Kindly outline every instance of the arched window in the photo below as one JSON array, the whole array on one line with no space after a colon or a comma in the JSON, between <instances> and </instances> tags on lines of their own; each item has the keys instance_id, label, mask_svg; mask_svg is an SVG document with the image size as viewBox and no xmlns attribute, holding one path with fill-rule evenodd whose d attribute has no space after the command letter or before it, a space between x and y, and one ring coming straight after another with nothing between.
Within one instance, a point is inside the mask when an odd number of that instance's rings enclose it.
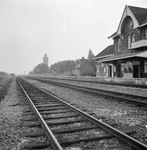
<instances>
[{"instance_id":1,"label":"arched window","mask_svg":"<svg viewBox=\"0 0 147 150\"><path fill-rule=\"evenodd\" d=\"M118 46L117 50L120 51L121 51L121 39L119 37L118 42Z\"/></svg>"},{"instance_id":2,"label":"arched window","mask_svg":"<svg viewBox=\"0 0 147 150\"><path fill-rule=\"evenodd\" d=\"M131 47L131 37L129 33L127 40L128 42L128 49L132 48Z\"/></svg>"},{"instance_id":3,"label":"arched window","mask_svg":"<svg viewBox=\"0 0 147 150\"><path fill-rule=\"evenodd\" d=\"M131 38L131 42L135 42L135 33L132 33Z\"/></svg>"},{"instance_id":4,"label":"arched window","mask_svg":"<svg viewBox=\"0 0 147 150\"><path fill-rule=\"evenodd\" d=\"M147 28L145 31L145 39L147 39Z\"/></svg>"}]
</instances>

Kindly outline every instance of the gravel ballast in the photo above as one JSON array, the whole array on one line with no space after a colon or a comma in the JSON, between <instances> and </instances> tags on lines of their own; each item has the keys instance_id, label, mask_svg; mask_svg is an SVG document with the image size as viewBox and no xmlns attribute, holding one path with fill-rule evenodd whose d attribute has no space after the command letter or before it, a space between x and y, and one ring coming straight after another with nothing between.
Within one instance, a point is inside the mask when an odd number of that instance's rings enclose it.
<instances>
[{"instance_id":1,"label":"gravel ballast","mask_svg":"<svg viewBox=\"0 0 147 150\"><path fill-rule=\"evenodd\" d=\"M4 99L1 100L0 105L0 150L21 150L22 147L26 140L23 136L23 134L27 129L28 128L24 127L22 121L21 123L22 115L23 111L25 110L25 106L23 106L24 99L23 101L21 97L20 97L16 87L16 82L14 78L9 88L7 94Z\"/></svg>"},{"instance_id":2,"label":"gravel ballast","mask_svg":"<svg viewBox=\"0 0 147 150\"><path fill-rule=\"evenodd\" d=\"M86 109L93 112L98 116L103 116L107 118L108 119L114 120L118 125L118 129L133 129L137 131L138 132L134 135L136 139L140 140L143 142L147 143L147 108L145 107L140 107L134 104L131 104L111 99L100 97L97 95L92 95L88 93L85 93L78 91L62 87L56 86L50 84L42 83L38 81L27 79L30 83L32 83L57 95L61 98L69 101L78 105L78 107L82 109ZM143 93L147 93L147 89L142 89L126 87L113 86L111 84L111 90L113 88L113 90L126 92L132 94L144 95L143 94ZM102 87L104 85L99 85L103 88L107 90L108 88L110 91L110 86L105 85Z\"/></svg>"},{"instance_id":3,"label":"gravel ballast","mask_svg":"<svg viewBox=\"0 0 147 150\"><path fill-rule=\"evenodd\" d=\"M134 129L138 131L135 135L136 139L138 139L146 143L147 139L147 109L144 107L139 107L133 104L131 104L123 102L119 102L115 100L103 98L96 95L91 95L91 94L65 88L39 82L34 80L26 79L28 81L53 93L59 97L72 103L76 103L79 108L90 110L88 111L93 112L98 116L103 116L107 118L108 119L114 120L118 124L118 128L121 129L121 128L126 129ZM14 79L11 84L6 96L2 101L1 99L0 108L0 143L1 147L0 150L22 150L22 147L27 143L31 141L31 139L26 139L28 138L23 137L23 133L27 132L26 131L30 132L30 128L29 130L26 126L25 127L22 121L24 111L29 108L23 105L24 97L21 97L19 92L17 89L16 80ZM136 90L132 88L131 93L133 90L135 94ZM127 90L129 89L125 88L122 90ZM32 130L36 130L38 129L34 129ZM121 88L123 87L118 87Z\"/></svg>"}]
</instances>

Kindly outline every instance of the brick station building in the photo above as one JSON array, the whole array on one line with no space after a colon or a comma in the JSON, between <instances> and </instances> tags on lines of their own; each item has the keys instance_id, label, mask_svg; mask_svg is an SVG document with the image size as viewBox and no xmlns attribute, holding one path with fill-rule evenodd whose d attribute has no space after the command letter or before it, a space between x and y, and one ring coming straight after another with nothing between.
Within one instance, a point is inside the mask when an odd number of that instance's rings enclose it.
<instances>
[{"instance_id":1,"label":"brick station building","mask_svg":"<svg viewBox=\"0 0 147 150\"><path fill-rule=\"evenodd\" d=\"M118 27L116 32L107 38L109 38L113 39L113 45L108 46L97 55L96 55L94 59L96 59L97 63L97 77L111 77L132 78L146 78L147 76L147 8L143 8L131 6L126 5L124 10Z\"/></svg>"}]
</instances>

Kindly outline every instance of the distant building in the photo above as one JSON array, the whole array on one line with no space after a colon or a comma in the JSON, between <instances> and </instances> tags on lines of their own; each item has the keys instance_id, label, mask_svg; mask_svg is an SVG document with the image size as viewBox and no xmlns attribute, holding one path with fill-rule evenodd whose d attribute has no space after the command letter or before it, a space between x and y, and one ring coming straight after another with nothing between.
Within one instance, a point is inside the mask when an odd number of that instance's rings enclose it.
<instances>
[{"instance_id":1,"label":"distant building","mask_svg":"<svg viewBox=\"0 0 147 150\"><path fill-rule=\"evenodd\" d=\"M88 75L86 76L94 74L94 68L87 59L82 59L80 60L76 63L76 64L75 68L72 72L73 75L80 76L84 76Z\"/></svg>"},{"instance_id":2,"label":"distant building","mask_svg":"<svg viewBox=\"0 0 147 150\"><path fill-rule=\"evenodd\" d=\"M46 52L43 58L43 63L47 65L48 65L48 58Z\"/></svg>"}]
</instances>

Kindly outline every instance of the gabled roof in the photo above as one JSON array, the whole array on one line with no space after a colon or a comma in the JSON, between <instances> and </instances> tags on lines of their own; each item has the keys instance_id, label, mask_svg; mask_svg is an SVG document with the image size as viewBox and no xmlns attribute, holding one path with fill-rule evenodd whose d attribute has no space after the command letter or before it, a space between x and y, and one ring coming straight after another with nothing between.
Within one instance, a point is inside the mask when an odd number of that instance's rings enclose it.
<instances>
[{"instance_id":1,"label":"gabled roof","mask_svg":"<svg viewBox=\"0 0 147 150\"><path fill-rule=\"evenodd\" d=\"M147 8L143 8L131 6L128 6L136 18L139 23L139 25L141 25L145 23L147 23ZM146 21L145 22L145 20L146 20Z\"/></svg>"},{"instance_id":2,"label":"gabled roof","mask_svg":"<svg viewBox=\"0 0 147 150\"><path fill-rule=\"evenodd\" d=\"M128 16L130 16L133 20L134 24L134 28L136 28L140 26L144 26L142 25L147 24L147 8L143 8L131 6L127 6L127 4L123 12L119 25L117 31L107 38L112 38L116 36L121 34L121 27L124 19Z\"/></svg>"},{"instance_id":3,"label":"gabled roof","mask_svg":"<svg viewBox=\"0 0 147 150\"><path fill-rule=\"evenodd\" d=\"M107 47L94 57L94 59L99 59L105 57L110 56L114 54L114 45L110 45Z\"/></svg>"},{"instance_id":4,"label":"gabled roof","mask_svg":"<svg viewBox=\"0 0 147 150\"><path fill-rule=\"evenodd\" d=\"M77 62L77 67L80 69L86 62L90 64L91 66L91 63L86 59L82 60L82 59Z\"/></svg>"}]
</instances>

